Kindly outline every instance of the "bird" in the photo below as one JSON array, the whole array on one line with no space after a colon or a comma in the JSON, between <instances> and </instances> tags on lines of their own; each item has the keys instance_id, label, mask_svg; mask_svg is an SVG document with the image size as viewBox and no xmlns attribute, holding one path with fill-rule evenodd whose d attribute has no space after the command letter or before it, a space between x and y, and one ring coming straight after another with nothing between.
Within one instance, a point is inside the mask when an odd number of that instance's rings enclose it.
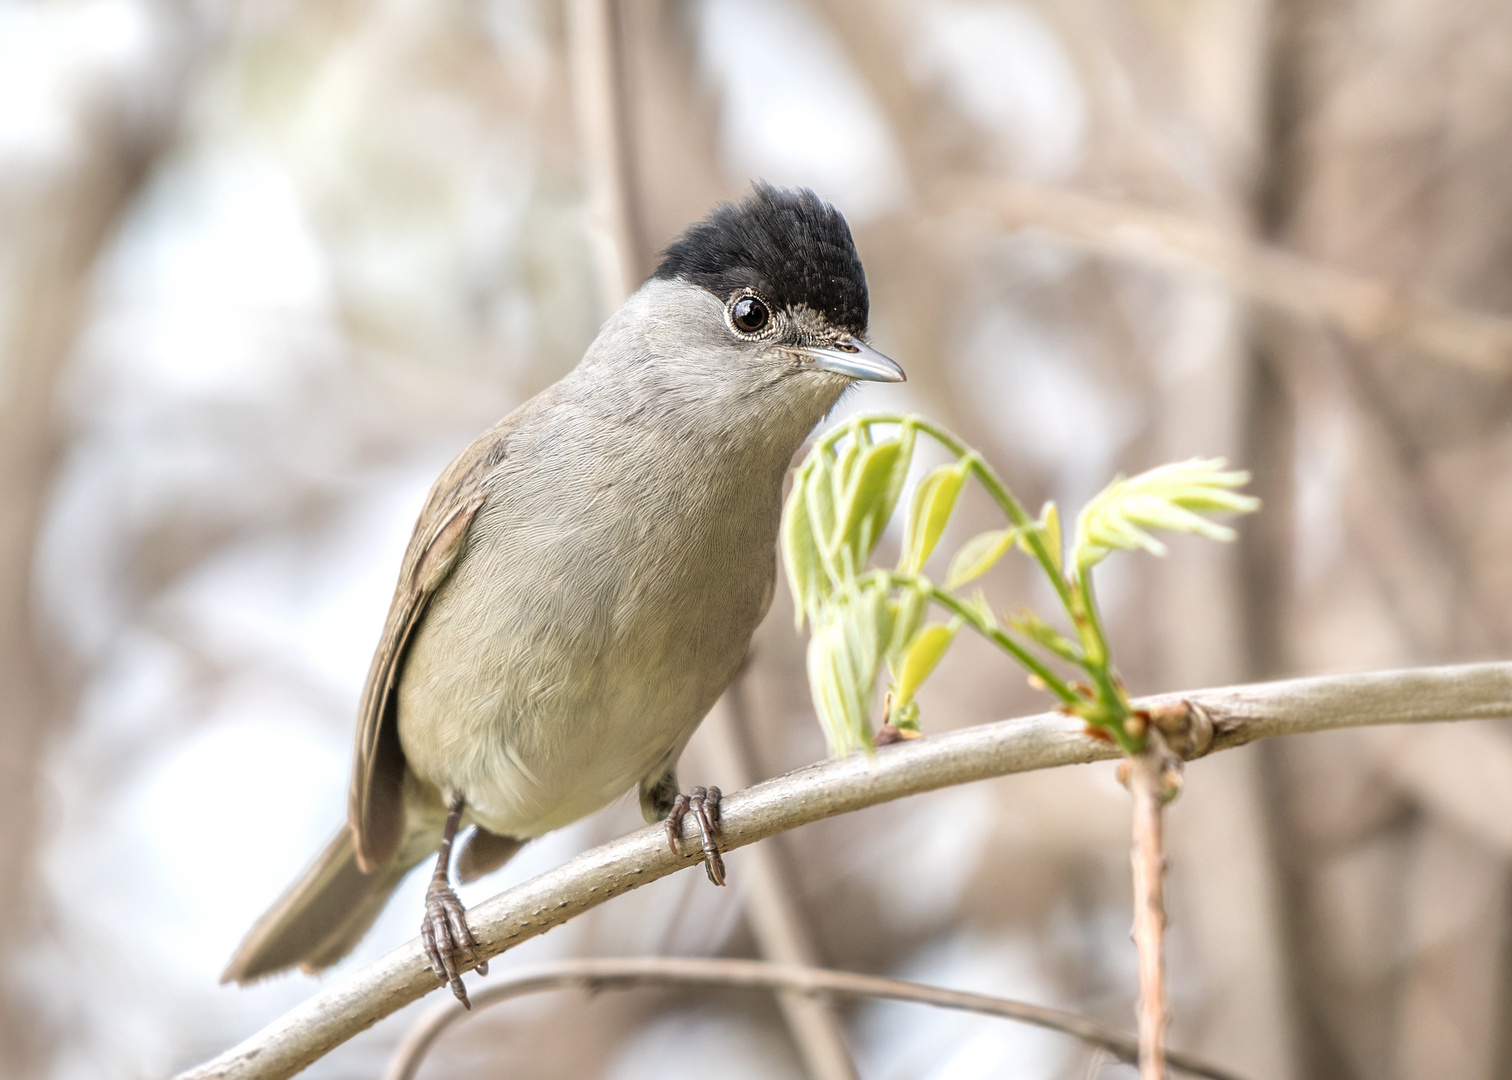
<instances>
[{"instance_id":1,"label":"bird","mask_svg":"<svg viewBox=\"0 0 1512 1080\"><path fill-rule=\"evenodd\" d=\"M710 877L719 885L718 788L681 792L675 770L688 738L735 676L774 594L783 478L808 435L858 382L903 382L902 367L866 343L870 302L863 267L844 215L812 192L756 182L742 201L721 203L665 247L651 276L608 318L574 370L486 430L454 459L432 486L415 527L360 700L347 820L336 837L247 933L221 980L245 984L293 967L321 972L355 948L409 870L435 856L420 933L432 971L470 1008L461 973L487 970L452 884L452 844L462 834L455 875L464 883L502 866L526 841L579 820L635 788L646 821L666 820L674 851L684 813L696 816Z\"/></svg>"}]
</instances>

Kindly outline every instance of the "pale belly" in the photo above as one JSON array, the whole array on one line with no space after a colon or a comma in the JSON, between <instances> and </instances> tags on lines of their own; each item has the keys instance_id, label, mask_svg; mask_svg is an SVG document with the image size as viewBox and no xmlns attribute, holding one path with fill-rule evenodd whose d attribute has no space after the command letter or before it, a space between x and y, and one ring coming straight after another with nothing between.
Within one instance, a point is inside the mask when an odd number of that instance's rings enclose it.
<instances>
[{"instance_id":1,"label":"pale belly","mask_svg":"<svg viewBox=\"0 0 1512 1080\"><path fill-rule=\"evenodd\" d=\"M561 528L535 528L530 537L512 535L506 521L491 535L485 529L427 611L407 656L399 688L399 735L410 770L439 789L463 793L472 819L497 834L528 838L560 827L595 811L670 764L736 671L769 601L775 568L776 507L766 520L729 528L690 530L674 519L602 513L596 525L563 519ZM617 553L614 568L604 564L610 550Z\"/></svg>"}]
</instances>

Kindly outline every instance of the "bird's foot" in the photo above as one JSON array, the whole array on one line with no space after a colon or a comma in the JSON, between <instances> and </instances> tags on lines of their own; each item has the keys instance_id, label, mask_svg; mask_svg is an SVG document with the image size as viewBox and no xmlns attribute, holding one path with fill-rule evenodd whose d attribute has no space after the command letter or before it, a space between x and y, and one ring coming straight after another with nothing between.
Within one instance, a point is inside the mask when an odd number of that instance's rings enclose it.
<instances>
[{"instance_id":1,"label":"bird's foot","mask_svg":"<svg viewBox=\"0 0 1512 1080\"><path fill-rule=\"evenodd\" d=\"M681 854L679 843L683 821L690 811L694 816L699 828L705 868L709 879L714 885L725 885L725 867L717 842L721 832L720 821L721 793L719 787L694 787L688 795L678 794L666 819L666 826L669 843L674 854Z\"/></svg>"},{"instance_id":2,"label":"bird's foot","mask_svg":"<svg viewBox=\"0 0 1512 1080\"><path fill-rule=\"evenodd\" d=\"M427 890L421 936L430 965L440 981L449 985L453 993L465 1008L470 1010L471 1006L466 989L459 977L470 965L481 975L487 975L487 960L479 961L477 955L478 944L467 923L465 909L454 892L445 881L435 880Z\"/></svg>"}]
</instances>

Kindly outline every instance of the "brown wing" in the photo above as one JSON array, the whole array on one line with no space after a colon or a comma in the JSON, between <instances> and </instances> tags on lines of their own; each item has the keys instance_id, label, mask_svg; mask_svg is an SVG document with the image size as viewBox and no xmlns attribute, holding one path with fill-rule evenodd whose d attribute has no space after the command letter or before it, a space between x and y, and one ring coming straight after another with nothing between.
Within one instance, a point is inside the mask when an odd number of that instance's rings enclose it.
<instances>
[{"instance_id":1,"label":"brown wing","mask_svg":"<svg viewBox=\"0 0 1512 1080\"><path fill-rule=\"evenodd\" d=\"M358 864L366 874L387 865L397 851L404 832L403 786L405 762L399 739L397 716L397 690L407 648L431 598L465 551L469 528L478 509L485 503L492 470L502 460L508 429L504 421L479 438L452 463L433 486L404 557L398 584L368 676L359 710L354 767L349 800L349 819L355 834Z\"/></svg>"}]
</instances>

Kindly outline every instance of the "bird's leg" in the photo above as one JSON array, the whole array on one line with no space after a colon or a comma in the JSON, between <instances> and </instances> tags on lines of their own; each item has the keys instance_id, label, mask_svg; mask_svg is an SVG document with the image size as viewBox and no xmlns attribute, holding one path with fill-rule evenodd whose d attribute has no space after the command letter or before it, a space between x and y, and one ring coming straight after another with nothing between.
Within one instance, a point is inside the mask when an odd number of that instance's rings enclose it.
<instances>
[{"instance_id":1,"label":"bird's leg","mask_svg":"<svg viewBox=\"0 0 1512 1080\"><path fill-rule=\"evenodd\" d=\"M487 974L487 961L477 961L477 943L467 923L465 909L449 884L450 857L453 841L458 830L466 801L461 793L453 793L450 799L441 842L433 875L427 890L421 936L428 959L438 978L449 985L453 993L465 1008L470 1010L471 1004L460 976L469 964L481 974Z\"/></svg>"},{"instance_id":2,"label":"bird's leg","mask_svg":"<svg viewBox=\"0 0 1512 1080\"><path fill-rule=\"evenodd\" d=\"M680 854L679 841L684 818L690 811L694 816L699 828L706 872L710 881L716 885L725 885L725 867L717 842L720 832L720 810L721 794L719 787L694 787L688 795L677 795L665 820L669 842L674 854Z\"/></svg>"}]
</instances>

